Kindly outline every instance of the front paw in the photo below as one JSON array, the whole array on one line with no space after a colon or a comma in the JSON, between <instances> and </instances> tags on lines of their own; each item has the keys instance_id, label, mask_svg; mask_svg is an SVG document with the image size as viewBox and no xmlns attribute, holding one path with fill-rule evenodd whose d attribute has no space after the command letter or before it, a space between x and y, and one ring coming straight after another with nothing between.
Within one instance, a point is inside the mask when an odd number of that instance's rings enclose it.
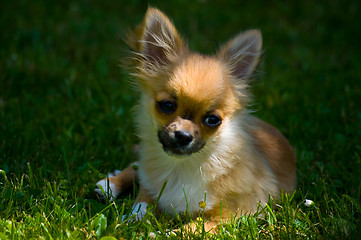
<instances>
[{"instance_id":1,"label":"front paw","mask_svg":"<svg viewBox=\"0 0 361 240\"><path fill-rule=\"evenodd\" d=\"M111 201L113 201L121 192L121 191L113 181L112 183L112 178L122 172L118 170L116 170L112 173L109 173L106 178L96 183L95 193L102 199L107 198Z\"/></svg>"},{"instance_id":2,"label":"front paw","mask_svg":"<svg viewBox=\"0 0 361 240\"><path fill-rule=\"evenodd\" d=\"M141 221L144 217L147 211L147 209L148 203L144 202L139 202L134 205L132 209L131 215L128 218L128 215L123 215L122 220L123 221L129 220L132 221Z\"/></svg>"}]
</instances>

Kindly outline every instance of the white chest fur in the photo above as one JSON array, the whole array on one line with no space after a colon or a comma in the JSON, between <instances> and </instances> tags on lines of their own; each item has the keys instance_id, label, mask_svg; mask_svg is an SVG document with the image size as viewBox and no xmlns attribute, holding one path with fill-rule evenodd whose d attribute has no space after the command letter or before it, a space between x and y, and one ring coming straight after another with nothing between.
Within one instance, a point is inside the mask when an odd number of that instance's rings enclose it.
<instances>
[{"instance_id":1,"label":"white chest fur","mask_svg":"<svg viewBox=\"0 0 361 240\"><path fill-rule=\"evenodd\" d=\"M209 209L212 204L208 196L205 197L206 191L206 181L202 175L202 170L198 158L180 158L169 156L162 152L160 152L158 156L152 156L152 158L146 158L150 161L140 162L139 172L140 184L152 194L156 198L158 197L164 184L166 184L164 190L161 195L158 203L160 208L166 212L171 214L180 213L184 213L185 211L198 212L200 201L205 201Z\"/></svg>"}]
</instances>

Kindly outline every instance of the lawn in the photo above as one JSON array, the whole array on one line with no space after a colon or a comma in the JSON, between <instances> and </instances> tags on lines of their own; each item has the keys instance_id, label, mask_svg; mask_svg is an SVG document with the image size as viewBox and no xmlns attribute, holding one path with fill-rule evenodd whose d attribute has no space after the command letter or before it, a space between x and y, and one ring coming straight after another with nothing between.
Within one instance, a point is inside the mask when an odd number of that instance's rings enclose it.
<instances>
[{"instance_id":1,"label":"lawn","mask_svg":"<svg viewBox=\"0 0 361 240\"><path fill-rule=\"evenodd\" d=\"M79 1L9 0L0 2L0 57L0 239L131 239L168 238L167 229L182 228L182 221L165 215L155 216L149 212L141 222L122 222L122 214L130 212L137 188L113 202L99 202L94 195L95 183L111 170L123 168L136 158L131 148L139 141L134 134L134 123L131 112L138 97L128 85L130 78L125 70L118 65L128 49L123 41L127 31L140 22L148 5L147 1L135 0L103 1L85 0ZM184 238L245 239L358 239L361 233L361 33L361 2L356 0L344 1L265 1L178 0L174 1L149 1L149 5L159 7L170 16L179 30L189 40L191 49L210 54L214 53L219 45L242 30L257 28L263 32L264 57L253 85L254 101L251 107L256 115L278 127L288 138L296 150L298 185L295 194L283 198L281 202L253 216L236 216L231 223L220 226L219 235L213 236L202 231L202 220L199 220L199 231L196 235L184 232ZM304 204L306 199L314 201L310 207Z\"/></svg>"}]
</instances>

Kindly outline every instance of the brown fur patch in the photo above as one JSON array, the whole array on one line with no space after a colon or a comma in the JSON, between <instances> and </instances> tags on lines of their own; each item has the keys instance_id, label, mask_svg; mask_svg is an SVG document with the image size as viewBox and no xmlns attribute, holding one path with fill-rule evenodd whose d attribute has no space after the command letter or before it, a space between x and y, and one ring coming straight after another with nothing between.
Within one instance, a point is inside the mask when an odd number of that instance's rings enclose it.
<instances>
[{"instance_id":1,"label":"brown fur patch","mask_svg":"<svg viewBox=\"0 0 361 240\"><path fill-rule=\"evenodd\" d=\"M109 178L109 181L114 184L117 191L119 192L123 192L129 188L133 185L133 183L137 181L137 171L133 169L132 165L135 163L133 163L128 167L115 176Z\"/></svg>"},{"instance_id":2,"label":"brown fur patch","mask_svg":"<svg viewBox=\"0 0 361 240\"><path fill-rule=\"evenodd\" d=\"M294 190L296 182L295 160L295 156L292 148L285 137L273 126L259 119L254 118L254 124L255 128L251 131L256 141L255 143L258 150L264 154L277 178L279 186L280 191L283 190L288 193Z\"/></svg>"}]
</instances>

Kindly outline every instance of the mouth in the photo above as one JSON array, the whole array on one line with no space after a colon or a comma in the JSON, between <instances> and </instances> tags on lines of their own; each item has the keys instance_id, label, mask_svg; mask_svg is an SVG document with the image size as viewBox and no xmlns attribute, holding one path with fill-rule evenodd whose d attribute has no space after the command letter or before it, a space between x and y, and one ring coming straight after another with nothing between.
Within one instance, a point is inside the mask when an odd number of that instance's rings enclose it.
<instances>
[{"instance_id":1,"label":"mouth","mask_svg":"<svg viewBox=\"0 0 361 240\"><path fill-rule=\"evenodd\" d=\"M164 151L168 154L174 156L188 156L199 151L204 147L205 143L201 142L198 138L194 138L192 135L187 132L181 131L172 132L168 132L164 130L159 130L158 133L158 137L159 141L162 145Z\"/></svg>"}]
</instances>

